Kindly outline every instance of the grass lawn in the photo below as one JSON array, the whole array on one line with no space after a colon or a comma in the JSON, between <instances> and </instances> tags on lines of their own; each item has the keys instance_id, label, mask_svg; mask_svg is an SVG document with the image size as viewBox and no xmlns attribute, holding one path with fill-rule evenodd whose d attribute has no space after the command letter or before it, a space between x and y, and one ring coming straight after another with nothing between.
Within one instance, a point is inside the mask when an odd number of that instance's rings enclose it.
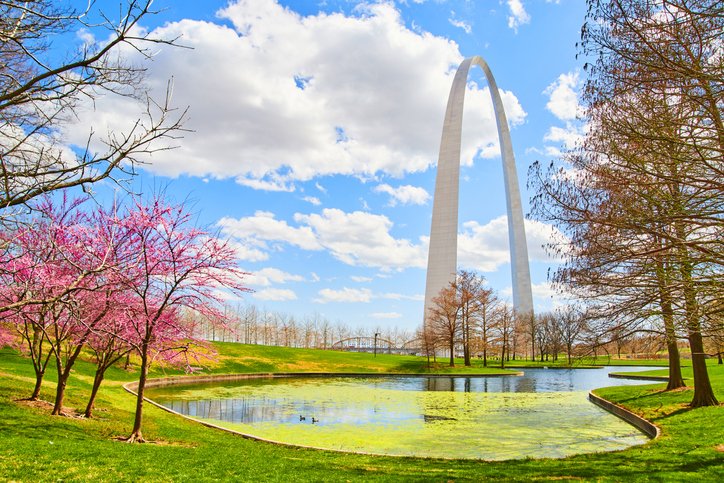
<instances>
[{"instance_id":1,"label":"grass lawn","mask_svg":"<svg viewBox=\"0 0 724 483\"><path fill-rule=\"evenodd\" d=\"M30 362L8 349L0 351L0 482L113 482L254 481L265 482L324 481L334 482L381 481L429 482L506 481L520 482L564 480L619 482L623 481L724 482L724 407L689 410L686 406L693 391L661 392L662 384L601 389L595 392L642 415L662 427L662 437L644 445L617 452L582 455L561 459L527 459L496 462L410 458L372 457L286 447L252 441L183 420L147 404L145 409L144 436L158 444L129 445L111 439L131 432L135 399L120 387L124 383L136 379L136 373L111 368L97 400L97 418L90 420L49 416L49 407L31 406L15 400L29 396L34 380ZM325 371L352 372L426 372L424 360L415 357L348 353L218 343L220 354L210 368L213 373ZM66 405L83 408L91 386L94 367L81 361L70 378ZM724 401L724 367L711 360L710 375L718 398ZM49 375L40 398L47 400L54 398L53 376ZM443 360L432 372L447 371ZM463 372L461 367L451 372Z\"/></svg>"}]
</instances>

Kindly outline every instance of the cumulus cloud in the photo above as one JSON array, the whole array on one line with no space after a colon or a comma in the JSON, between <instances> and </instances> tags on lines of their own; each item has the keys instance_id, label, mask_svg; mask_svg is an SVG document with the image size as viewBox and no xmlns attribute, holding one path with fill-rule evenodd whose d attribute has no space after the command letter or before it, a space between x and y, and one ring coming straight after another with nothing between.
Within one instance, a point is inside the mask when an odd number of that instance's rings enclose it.
<instances>
[{"instance_id":1,"label":"cumulus cloud","mask_svg":"<svg viewBox=\"0 0 724 483\"><path fill-rule=\"evenodd\" d=\"M224 217L220 223L223 231L239 238L249 245L257 247L262 257L265 253L260 250L270 250L268 243L287 243L305 250L325 250L338 260L351 266L379 267L381 272L376 277L389 278L389 273L409 267L426 268L429 237L420 235L418 244L403 238L397 239L390 234L393 224L386 216L357 211L350 213L337 209L324 209L321 214L294 214L294 220L299 226L290 226L284 221L277 220L269 212L257 212L254 216L237 220ZM465 222L458 236L458 259L463 266L487 272L493 271L510 260L507 216L502 216L482 225L476 221ZM565 238L562 233L550 225L531 220L525 220L529 259L547 262L557 262L548 256L542 246L555 239L560 240ZM367 277L352 278L359 282Z\"/></svg>"},{"instance_id":2,"label":"cumulus cloud","mask_svg":"<svg viewBox=\"0 0 724 483\"><path fill-rule=\"evenodd\" d=\"M413 295L411 296L394 293L386 293L378 295L382 298L398 300L405 299L421 301L425 300L423 294Z\"/></svg>"},{"instance_id":3,"label":"cumulus cloud","mask_svg":"<svg viewBox=\"0 0 724 483\"><path fill-rule=\"evenodd\" d=\"M470 34L472 30L472 28L470 24L462 20L450 19L449 20L449 21L453 26L461 28L468 34Z\"/></svg>"},{"instance_id":4,"label":"cumulus cloud","mask_svg":"<svg viewBox=\"0 0 724 483\"><path fill-rule=\"evenodd\" d=\"M275 268L265 268L260 270L252 272L244 277L244 284L251 286L269 286L273 283L283 284L289 282L301 282L305 281L305 278L299 275L293 275Z\"/></svg>"},{"instance_id":5,"label":"cumulus cloud","mask_svg":"<svg viewBox=\"0 0 724 483\"><path fill-rule=\"evenodd\" d=\"M152 62L143 65L148 68L148 85L155 99L164 98L168 79L174 78L173 105L191 106L185 138L174 141L180 148L170 151L159 151L143 159L152 172L174 177L183 174L202 177L231 178L250 188L271 191L295 191L295 183L319 176L339 174L369 177L379 173L396 176L423 171L435 163L446 100L456 67L463 58L456 44L448 39L408 29L392 2L362 4L349 16L339 13L303 16L270 0L249 0L230 3L216 14L225 24L187 19L169 23L151 33L154 38L183 38L182 43L194 49L180 49L162 46ZM94 106L78 110L78 121L64 134L73 144L84 145L89 126L97 132L127 132L139 115L140 106L131 99L109 96L97 99ZM466 132L463 148L464 162L470 163L475 153L497 157L497 133L493 111L477 107L490 104L488 93L471 83L466 94ZM510 122L515 125L525 115L513 94L508 93L504 99ZM130 49L129 60L138 60Z\"/></svg>"},{"instance_id":6,"label":"cumulus cloud","mask_svg":"<svg viewBox=\"0 0 724 483\"><path fill-rule=\"evenodd\" d=\"M258 248L253 248L247 243L242 243L236 242L232 243L236 256L240 260L253 262L264 261L269 258L269 254L263 251Z\"/></svg>"},{"instance_id":7,"label":"cumulus cloud","mask_svg":"<svg viewBox=\"0 0 724 483\"><path fill-rule=\"evenodd\" d=\"M474 221L463 223L463 230L458 237L458 260L461 265L485 272L496 271L502 264L510 262L509 242L507 216L501 216L484 225ZM553 262L557 261L548 256L543 247L552 240L552 236L562 234L551 225L532 220L525 220L526 236L530 261Z\"/></svg>"},{"instance_id":8,"label":"cumulus cloud","mask_svg":"<svg viewBox=\"0 0 724 483\"><path fill-rule=\"evenodd\" d=\"M567 74L561 74L556 81L549 85L543 93L549 96L549 101L546 108L559 119L565 121L574 120L577 116L579 108L578 95L577 91L581 84L580 74L578 70Z\"/></svg>"},{"instance_id":9,"label":"cumulus cloud","mask_svg":"<svg viewBox=\"0 0 724 483\"><path fill-rule=\"evenodd\" d=\"M312 299L313 302L323 303L332 302L370 302L372 298L372 292L368 289L350 289L345 286L342 290L324 289L321 290L317 293L322 296L322 298L316 299Z\"/></svg>"},{"instance_id":10,"label":"cumulus cloud","mask_svg":"<svg viewBox=\"0 0 724 483\"><path fill-rule=\"evenodd\" d=\"M370 314L370 317L380 319L386 319L399 318L403 317L403 315L399 313L393 312L389 313L376 313Z\"/></svg>"},{"instance_id":11,"label":"cumulus cloud","mask_svg":"<svg viewBox=\"0 0 724 483\"><path fill-rule=\"evenodd\" d=\"M312 301L320 303L337 302L369 302L375 299L379 298L399 300L402 299L419 300L420 301L424 300L424 295L419 295L409 296L393 293L381 293L375 294L369 289L350 289L345 286L342 290L324 289L317 292L322 298L312 299Z\"/></svg>"},{"instance_id":12,"label":"cumulus cloud","mask_svg":"<svg viewBox=\"0 0 724 483\"><path fill-rule=\"evenodd\" d=\"M543 282L539 284L533 284L532 287L533 296L541 298L548 298L559 299L565 297L552 287L552 285L548 282Z\"/></svg>"},{"instance_id":13,"label":"cumulus cloud","mask_svg":"<svg viewBox=\"0 0 724 483\"><path fill-rule=\"evenodd\" d=\"M430 194L423 188L419 187L414 187L410 185L401 186L397 188L393 188L387 184L381 184L373 188L373 191L377 193L386 193L390 195L389 206L395 206L399 202L404 205L411 204L423 205L427 204L427 200L431 198Z\"/></svg>"},{"instance_id":14,"label":"cumulus cloud","mask_svg":"<svg viewBox=\"0 0 724 483\"><path fill-rule=\"evenodd\" d=\"M546 299L553 299L555 302L567 298L567 295L558 293L549 282L543 282L539 284L532 284L532 293L534 297ZM508 297L513 297L512 287L508 286L500 291L501 294Z\"/></svg>"},{"instance_id":15,"label":"cumulus cloud","mask_svg":"<svg viewBox=\"0 0 724 483\"><path fill-rule=\"evenodd\" d=\"M322 214L305 215L297 213L294 218L297 223L303 224L315 234L317 243L327 249L337 259L349 265L376 267L424 267L426 263L426 247L421 243L417 245L406 239L396 239L389 234L393 224L386 216L357 211L350 213L337 209L324 209Z\"/></svg>"},{"instance_id":16,"label":"cumulus cloud","mask_svg":"<svg viewBox=\"0 0 724 483\"><path fill-rule=\"evenodd\" d=\"M367 277L355 276L351 276L350 278L355 281L360 282L368 282L374 280L371 278Z\"/></svg>"},{"instance_id":17,"label":"cumulus cloud","mask_svg":"<svg viewBox=\"0 0 724 483\"><path fill-rule=\"evenodd\" d=\"M571 149L583 140L585 127L579 125L574 122L567 122L565 128L554 126L551 127L544 137L544 141L558 142L560 146L563 146L564 148ZM553 152L560 152L553 146L553 151L547 146L547 150L550 155Z\"/></svg>"},{"instance_id":18,"label":"cumulus cloud","mask_svg":"<svg viewBox=\"0 0 724 483\"><path fill-rule=\"evenodd\" d=\"M318 198L310 196L307 196L301 199L304 201L306 201L311 203L316 206L318 206L322 204L320 200Z\"/></svg>"},{"instance_id":19,"label":"cumulus cloud","mask_svg":"<svg viewBox=\"0 0 724 483\"><path fill-rule=\"evenodd\" d=\"M508 26L513 29L517 32L519 26L523 24L528 24L530 21L530 15L526 12L522 3L520 0L506 0L509 7L510 13L508 17Z\"/></svg>"},{"instance_id":20,"label":"cumulus cloud","mask_svg":"<svg viewBox=\"0 0 724 483\"><path fill-rule=\"evenodd\" d=\"M274 219L274 214L267 212L257 211L253 217L248 217L237 220L232 218L223 217L218 223L223 232L246 242L259 244L259 241L283 241L307 250L322 250L323 248L318 242L315 235L310 227L293 228L287 225L286 221Z\"/></svg>"},{"instance_id":21,"label":"cumulus cloud","mask_svg":"<svg viewBox=\"0 0 724 483\"><path fill-rule=\"evenodd\" d=\"M267 288L262 290L258 291L253 294L254 297L260 300L282 301L291 300L296 300L297 296L294 291L287 289Z\"/></svg>"}]
</instances>

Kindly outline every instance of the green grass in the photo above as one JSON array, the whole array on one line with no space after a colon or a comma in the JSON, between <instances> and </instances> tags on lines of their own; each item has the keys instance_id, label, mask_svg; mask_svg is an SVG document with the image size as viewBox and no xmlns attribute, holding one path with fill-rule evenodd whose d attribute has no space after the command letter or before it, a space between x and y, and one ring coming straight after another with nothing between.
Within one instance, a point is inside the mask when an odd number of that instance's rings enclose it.
<instances>
[{"instance_id":1,"label":"green grass","mask_svg":"<svg viewBox=\"0 0 724 483\"><path fill-rule=\"evenodd\" d=\"M480 360L475 360L472 367L464 367L462 359L456 359L456 367L448 367L448 358L438 358L436 362L431 361L431 368L427 369L427 360L419 357L394 355L380 353L376 355L365 353L330 351L311 349L294 349L271 346L254 346L230 343L215 343L220 353L215 356L216 361L209 361L208 366L212 371L222 373L273 372L360 372L368 373L377 372L404 373L491 373L502 372L497 366L485 368Z\"/></svg>"},{"instance_id":2,"label":"green grass","mask_svg":"<svg viewBox=\"0 0 724 483\"><path fill-rule=\"evenodd\" d=\"M14 400L28 396L32 389L33 377L31 363L9 350L0 350L0 482L66 482L70 481L117 482L250 481L279 482L302 481L356 482L361 481L448 482L513 481L518 482L564 480L613 482L628 481L682 482L687 481L724 481L724 452L714 449L724 444L724 406L691 410L685 406L692 396L691 390L669 393L661 392L662 384L619 387L597 390L598 394L625 406L655 422L664 433L658 440L617 452L580 455L563 459L527 459L496 462L410 458L375 457L290 448L247 440L192 423L150 406L145 407L144 435L163 444L127 445L110 438L128 434L132 425L134 399L120 387L123 383L135 379L136 374L112 368L99 396L97 419L87 420L49 416L47 409L22 405ZM386 372L419 372L424 362L419 359L365 354L353 354L220 344L221 355L212 372L278 371L319 370L360 371L364 368ZM83 407L91 386L93 367L79 362L69 382L67 406ZM724 401L724 367L710 360L710 376L718 398ZM53 394L52 374L44 386L41 398L51 401Z\"/></svg>"}]
</instances>

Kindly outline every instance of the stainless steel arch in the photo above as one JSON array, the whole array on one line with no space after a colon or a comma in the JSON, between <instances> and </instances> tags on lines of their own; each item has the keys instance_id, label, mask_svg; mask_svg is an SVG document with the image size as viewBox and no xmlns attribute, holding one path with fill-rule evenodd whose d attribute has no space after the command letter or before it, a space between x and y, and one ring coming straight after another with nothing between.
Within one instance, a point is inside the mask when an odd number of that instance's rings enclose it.
<instances>
[{"instance_id":1,"label":"stainless steel arch","mask_svg":"<svg viewBox=\"0 0 724 483\"><path fill-rule=\"evenodd\" d=\"M425 316L432 300L440 290L454 280L457 268L457 237L461 136L464 99L469 69L473 65L479 65L483 70L488 82L495 110L503 165L510 246L513 294L514 304L519 314L533 314L532 292L528 254L521 200L516 167L509 129L500 94L490 68L481 56L466 58L459 66L452 84L445 115L438 164L433 207L425 299Z\"/></svg>"}]
</instances>

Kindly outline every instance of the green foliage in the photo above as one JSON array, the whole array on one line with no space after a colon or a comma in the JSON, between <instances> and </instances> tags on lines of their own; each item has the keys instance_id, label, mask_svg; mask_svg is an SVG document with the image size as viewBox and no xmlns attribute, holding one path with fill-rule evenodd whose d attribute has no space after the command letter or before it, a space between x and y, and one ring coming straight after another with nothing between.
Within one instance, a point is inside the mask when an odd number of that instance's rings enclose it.
<instances>
[{"instance_id":1,"label":"green foliage","mask_svg":"<svg viewBox=\"0 0 724 483\"><path fill-rule=\"evenodd\" d=\"M15 400L29 395L33 387L32 370L28 361L6 349L0 354L0 481L33 482L81 481L106 482L134 481L139 482L231 482L248 481L271 482L307 481L314 482L429 482L502 481L519 482L565 480L613 482L627 481L696 482L718 482L724 480L724 454L714 448L724 444L724 407L691 410L684 407L691 399L690 391L661 393L662 385L619 387L596 391L603 396L649 417L664 430L661 439L621 451L581 455L560 459L526 459L497 462L419 458L374 457L285 447L252 441L192 423L153 407L147 407L144 435L160 444L130 445L116 441L111 437L127 435L132 426L134 398L121 388L122 383L135 379L137 375L112 367L99 395L97 419L89 420L49 416L49 409L24 405ZM238 353L220 344L219 366L214 373L229 368L265 366L275 370L309 356L300 350L274 348L283 360L275 359L274 352L257 354L252 346L234 346ZM91 388L93 367L80 361L69 381L66 405L82 407ZM359 367L364 359L374 363L373 355L332 353L318 356L332 363ZM712 363L709 367L715 393L724 397L724 369ZM51 385L46 383L41 396L44 400L54 396ZM235 358L255 357L263 355L256 363Z\"/></svg>"}]
</instances>

